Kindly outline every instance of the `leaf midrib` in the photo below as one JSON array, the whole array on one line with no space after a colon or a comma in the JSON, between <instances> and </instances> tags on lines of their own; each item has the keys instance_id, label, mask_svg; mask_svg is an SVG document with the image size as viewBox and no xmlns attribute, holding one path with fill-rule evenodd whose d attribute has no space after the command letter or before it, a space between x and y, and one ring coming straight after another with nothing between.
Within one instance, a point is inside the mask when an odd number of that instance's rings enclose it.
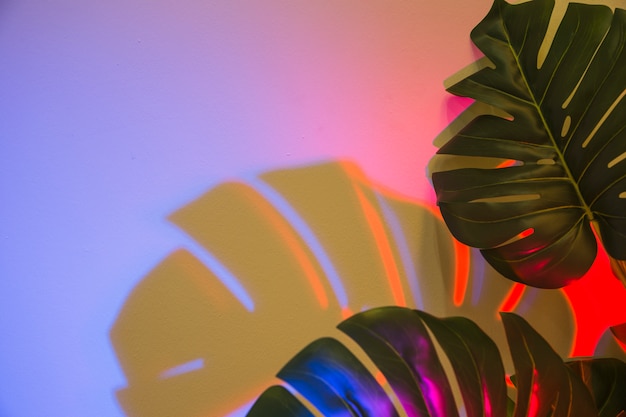
<instances>
[{"instance_id":1,"label":"leaf midrib","mask_svg":"<svg viewBox=\"0 0 626 417\"><path fill-rule=\"evenodd\" d=\"M551 131L542 111L536 96L531 88L526 75L520 62L519 56L513 48L508 28L502 14L501 7L499 11L504 34L510 51L515 60L516 65L531 99L531 105L534 106L546 133L554 149L570 183L575 191L578 198L585 211L586 216L590 222L594 221L594 216L592 210L587 204L573 175L567 164L564 156L557 144L556 140ZM529 30L526 27L525 36ZM522 44L520 51L524 48Z\"/></svg>"}]
</instances>

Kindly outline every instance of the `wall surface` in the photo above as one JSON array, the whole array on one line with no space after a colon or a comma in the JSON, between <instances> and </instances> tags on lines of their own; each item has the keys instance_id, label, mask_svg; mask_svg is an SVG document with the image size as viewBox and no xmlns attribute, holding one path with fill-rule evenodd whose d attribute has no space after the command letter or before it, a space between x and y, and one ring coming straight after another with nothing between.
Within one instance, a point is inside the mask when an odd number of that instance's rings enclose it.
<instances>
[{"instance_id":1,"label":"wall surface","mask_svg":"<svg viewBox=\"0 0 626 417\"><path fill-rule=\"evenodd\" d=\"M469 41L469 32L491 7L490 0L401 0L231 1L112 0L105 2L0 0L0 416L239 416L289 357L315 337L332 334L337 321L364 308L388 304L410 305L440 314L469 314L501 340L496 314L515 288L484 265L475 251L455 245L438 216L426 171L438 135L470 102L446 94L443 81L481 56ZM524 314L547 334L560 352L570 354L576 334L575 314L564 292L527 290L520 299L505 308ZM592 344L577 353L591 354L614 311L603 311ZM463 297L453 300L457 278L470 274L474 278Z\"/></svg>"}]
</instances>

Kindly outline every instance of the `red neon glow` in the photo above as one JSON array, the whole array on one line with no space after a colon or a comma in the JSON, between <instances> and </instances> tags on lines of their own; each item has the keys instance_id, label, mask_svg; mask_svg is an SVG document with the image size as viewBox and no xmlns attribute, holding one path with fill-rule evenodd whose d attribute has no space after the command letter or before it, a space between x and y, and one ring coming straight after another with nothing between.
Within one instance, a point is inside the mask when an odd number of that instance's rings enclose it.
<instances>
[{"instance_id":1,"label":"red neon glow","mask_svg":"<svg viewBox=\"0 0 626 417\"><path fill-rule=\"evenodd\" d=\"M600 339L609 328L626 322L626 311L623 307L626 303L626 290L618 279L613 276L607 254L603 249L599 248L597 257L591 268L584 277L563 288L564 293L571 304L576 324L574 340L570 356L592 356Z\"/></svg>"},{"instance_id":2,"label":"red neon glow","mask_svg":"<svg viewBox=\"0 0 626 417\"><path fill-rule=\"evenodd\" d=\"M593 354L600 338L609 328L626 322L626 311L618 307L626 304L626 292L617 279L614 279L606 254L600 250L595 263L585 277L562 289L572 308L574 316L575 338L572 344L571 356L588 356ZM454 240L455 261L453 300L455 306L462 305L466 296L470 269L470 251L468 247ZM521 284L515 283L503 301L499 310L504 311L514 311L520 303L526 288ZM377 188L372 182L365 178L361 170L349 163L343 163L344 168L354 180L362 181L362 185ZM380 226L381 220L371 203L367 202L365 196L360 192L359 197L362 204L366 203L374 213L376 221ZM423 207L429 210L433 216L442 221L441 215L436 205L424 204ZM514 238L516 240L528 237L534 233L534 229L530 228L523 231ZM389 190L384 189L385 195L392 193L395 198L416 202L406 196L398 195ZM517 161L511 160L502 163L500 167L516 165ZM377 245L381 242L388 242L386 235L382 232L383 240L377 239Z\"/></svg>"},{"instance_id":3,"label":"red neon glow","mask_svg":"<svg viewBox=\"0 0 626 417\"><path fill-rule=\"evenodd\" d=\"M355 185L355 190L367 221L371 229L379 252L381 257L386 274L396 305L401 306L406 306L406 300L400 276L393 252L382 220L377 210L374 206L365 196L359 187Z\"/></svg>"},{"instance_id":4,"label":"red neon glow","mask_svg":"<svg viewBox=\"0 0 626 417\"><path fill-rule=\"evenodd\" d=\"M395 275L387 275L391 277L397 276L399 281L398 269L381 219L376 209L365 197L355 183L355 189L371 228L374 233L386 266L387 272L393 271ZM453 302L457 307L463 304L467 289L470 270L470 248L452 237L454 248L454 279ZM442 222L444 221L439 210L434 204L425 204L391 189L372 183L364 174L362 170L352 163L343 161L342 166L353 181L358 182L362 186L377 190L390 198L418 205L427 210L437 219ZM404 294L400 282L394 284L390 282L395 294L401 292L404 299Z\"/></svg>"},{"instance_id":5,"label":"red neon glow","mask_svg":"<svg viewBox=\"0 0 626 417\"><path fill-rule=\"evenodd\" d=\"M313 290L314 294L322 309L327 309L329 304L328 297L321 280L313 263L308 254L303 247L302 243L298 236L285 219L270 205L267 202L261 195L250 189L251 192L247 193L246 197L250 199L254 205L272 225L288 246L291 252L301 267L307 279Z\"/></svg>"},{"instance_id":6,"label":"red neon glow","mask_svg":"<svg viewBox=\"0 0 626 417\"><path fill-rule=\"evenodd\" d=\"M514 283L509 292L504 299L498 310L504 312L511 312L515 310L521 299L525 290L526 286L520 283Z\"/></svg>"},{"instance_id":7,"label":"red neon glow","mask_svg":"<svg viewBox=\"0 0 626 417\"><path fill-rule=\"evenodd\" d=\"M538 394L539 388L539 384L537 383L538 373L536 369L533 372L533 383L532 388L531 395L529 399L528 416L532 417L537 415L540 406L540 402Z\"/></svg>"},{"instance_id":8,"label":"red neon glow","mask_svg":"<svg viewBox=\"0 0 626 417\"><path fill-rule=\"evenodd\" d=\"M455 272L453 300L454 305L458 307L463 304L467 289L470 266L470 248L454 239L453 238L454 246L454 251L456 260L455 265Z\"/></svg>"},{"instance_id":9,"label":"red neon glow","mask_svg":"<svg viewBox=\"0 0 626 417\"><path fill-rule=\"evenodd\" d=\"M531 235L534 233L534 228L528 228L519 234L518 237L520 239L522 239Z\"/></svg>"},{"instance_id":10,"label":"red neon glow","mask_svg":"<svg viewBox=\"0 0 626 417\"><path fill-rule=\"evenodd\" d=\"M518 161L516 160L509 159L500 163L500 164L495 167L498 168L504 168L511 167L517 165Z\"/></svg>"},{"instance_id":11,"label":"red neon glow","mask_svg":"<svg viewBox=\"0 0 626 417\"><path fill-rule=\"evenodd\" d=\"M500 246L504 246L518 241L527 237L533 234L534 232L534 228L528 228L519 233L506 241L505 242L500 244ZM525 253L525 254L529 255L535 252L541 248L538 247L534 247L536 248L528 249Z\"/></svg>"}]
</instances>

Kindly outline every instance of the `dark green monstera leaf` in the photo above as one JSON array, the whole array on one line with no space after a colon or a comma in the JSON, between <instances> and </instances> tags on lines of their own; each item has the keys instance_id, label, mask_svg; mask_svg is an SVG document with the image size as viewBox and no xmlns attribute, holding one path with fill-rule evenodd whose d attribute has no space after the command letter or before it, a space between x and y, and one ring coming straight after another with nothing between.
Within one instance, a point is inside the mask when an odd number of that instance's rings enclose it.
<instances>
[{"instance_id":1,"label":"dark green monstera leaf","mask_svg":"<svg viewBox=\"0 0 626 417\"><path fill-rule=\"evenodd\" d=\"M592 223L596 225L603 245L609 255L616 260L626 260L626 35L626 11L603 6L570 3L551 41L547 35L555 0L535 0L515 5L496 0L490 12L473 30L471 38L492 64L457 83L447 90L453 94L472 98L495 108L506 115L482 115L475 118L439 150L438 154L499 159L508 163L457 168L434 173L433 182L441 212L451 232L461 242L480 249L488 262L507 278L540 288L559 288L584 275L596 257L597 245ZM625 271L619 261L613 265L616 273Z\"/></svg>"},{"instance_id":2,"label":"dark green monstera leaf","mask_svg":"<svg viewBox=\"0 0 626 417\"><path fill-rule=\"evenodd\" d=\"M613 358L598 358L596 359L584 359L567 362L566 365L576 373L588 388L594 398L594 401L599 412L599 417L612 417L617 415L626 408L626 363Z\"/></svg>"},{"instance_id":3,"label":"dark green monstera leaf","mask_svg":"<svg viewBox=\"0 0 626 417\"><path fill-rule=\"evenodd\" d=\"M626 364L616 359L587 359L566 364L540 335L522 318L512 313L503 313L502 318L515 368L516 402L508 398L504 367L496 344L471 320L460 317L440 319L423 312L401 307L380 307L358 314L340 323L338 328L352 338L369 357L377 369L368 369L345 345L333 338L319 338L299 352L277 375L288 384L289 388L276 385L267 389L252 406L248 417L311 417L307 403L323 415L329 417L394 417L400 414L415 417L455 417L460 415L452 386L458 387L464 413L467 417L615 417L626 408L624 389L626 378ZM452 370L446 370L437 351L436 342L448 360ZM385 378L375 377L379 371Z\"/></svg>"}]
</instances>

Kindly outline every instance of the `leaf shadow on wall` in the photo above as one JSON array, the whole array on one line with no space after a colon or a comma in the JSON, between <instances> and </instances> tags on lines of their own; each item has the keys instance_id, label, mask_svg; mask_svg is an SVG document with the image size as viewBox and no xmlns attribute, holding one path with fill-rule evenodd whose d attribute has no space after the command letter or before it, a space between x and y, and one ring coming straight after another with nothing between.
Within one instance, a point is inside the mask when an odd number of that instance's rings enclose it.
<instances>
[{"instance_id":1,"label":"leaf shadow on wall","mask_svg":"<svg viewBox=\"0 0 626 417\"><path fill-rule=\"evenodd\" d=\"M463 315L476 321L505 352L505 338L495 313L505 305L514 285L486 266L478 253L454 242L434 207L398 194L369 180L357 166L344 160L267 172L244 180L221 183L171 215L169 219L196 242L175 250L144 277L129 295L109 334L128 383L115 394L128 417L203 416L225 416L254 399L273 379L286 360L315 338L328 335L342 339L335 326L344 318L363 309L385 305L401 305L422 309L438 316ZM570 351L574 325L571 311L562 291L527 291L507 309L523 315L564 356Z\"/></svg>"}]
</instances>

